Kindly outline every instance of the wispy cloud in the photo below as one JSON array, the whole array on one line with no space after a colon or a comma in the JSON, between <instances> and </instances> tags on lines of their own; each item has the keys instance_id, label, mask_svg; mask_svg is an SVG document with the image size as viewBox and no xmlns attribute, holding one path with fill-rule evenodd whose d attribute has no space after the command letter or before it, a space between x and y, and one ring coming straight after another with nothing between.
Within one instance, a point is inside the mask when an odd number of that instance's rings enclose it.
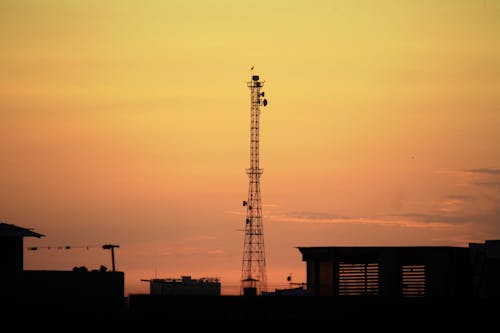
<instances>
[{"instance_id":1,"label":"wispy cloud","mask_svg":"<svg viewBox=\"0 0 500 333\"><path fill-rule=\"evenodd\" d=\"M273 211L267 213L267 220L279 222L304 223L332 223L394 225L417 228L451 228L466 224L475 225L479 228L486 228L491 229L500 222L500 182L497 178L500 174L500 169L476 168L477 169L441 171L451 176L461 178L468 187L464 188L457 188L461 193L455 193L445 194L433 202L428 202L421 211L416 207L411 211L393 213L359 215L359 216L320 211L290 211L286 212ZM465 190L470 190L465 194Z\"/></svg>"},{"instance_id":2,"label":"wispy cloud","mask_svg":"<svg viewBox=\"0 0 500 333\"><path fill-rule=\"evenodd\" d=\"M348 216L322 212L314 212L308 211L306 212L295 212L277 213L267 216L267 219L272 221L279 222L304 223L309 223L358 224L397 225L407 227L443 228L449 227L453 225L452 221L429 215L419 214L385 215L363 216Z\"/></svg>"},{"instance_id":3,"label":"wispy cloud","mask_svg":"<svg viewBox=\"0 0 500 333\"><path fill-rule=\"evenodd\" d=\"M385 226L396 226L408 228L449 229L473 229L478 233L486 233L495 237L500 233L500 168L491 168L479 167L477 168L450 170L437 170L436 173L449 177L451 188L446 188L452 193L443 193L440 197L430 196L433 198L415 198L411 205L406 205L407 209L400 208L382 213L362 214L340 212L307 210L299 211L287 211L278 205L270 204L264 211L264 221L269 222L315 224L367 224ZM228 212L237 215L244 215L244 212Z\"/></svg>"},{"instance_id":4,"label":"wispy cloud","mask_svg":"<svg viewBox=\"0 0 500 333\"><path fill-rule=\"evenodd\" d=\"M475 169L470 169L464 170L465 172L470 173L487 175L496 176L500 176L500 168L477 168Z\"/></svg>"},{"instance_id":5,"label":"wispy cloud","mask_svg":"<svg viewBox=\"0 0 500 333\"><path fill-rule=\"evenodd\" d=\"M476 185L486 187L495 189L499 191L500 191L500 180L498 181L479 181L475 183Z\"/></svg>"},{"instance_id":6,"label":"wispy cloud","mask_svg":"<svg viewBox=\"0 0 500 333\"><path fill-rule=\"evenodd\" d=\"M461 212L467 204L468 205L476 199L472 196L468 195L461 195L453 194L451 195L447 195L443 196L441 200L436 203L436 209L442 214L451 214L455 213L457 214Z\"/></svg>"},{"instance_id":7,"label":"wispy cloud","mask_svg":"<svg viewBox=\"0 0 500 333\"><path fill-rule=\"evenodd\" d=\"M470 200L474 199L474 197L469 195L461 195L455 194L452 194L444 196L445 199L454 200L463 201Z\"/></svg>"},{"instance_id":8,"label":"wispy cloud","mask_svg":"<svg viewBox=\"0 0 500 333\"><path fill-rule=\"evenodd\" d=\"M465 173L474 177L469 180L470 184L480 189L481 193L476 194L482 198L480 199L486 200L493 204L495 208L496 207L500 209L500 168L477 168L465 170Z\"/></svg>"},{"instance_id":9,"label":"wispy cloud","mask_svg":"<svg viewBox=\"0 0 500 333\"><path fill-rule=\"evenodd\" d=\"M460 215L448 214L416 213L407 213L396 215L387 215L383 218L391 218L397 220L409 221L415 223L423 223L421 224L435 223L451 225L462 224L470 221L470 217Z\"/></svg>"},{"instance_id":10,"label":"wispy cloud","mask_svg":"<svg viewBox=\"0 0 500 333\"><path fill-rule=\"evenodd\" d=\"M220 244L216 244L217 237L210 235L195 234L172 241L164 242L155 242L141 243L130 252L140 256L172 257L179 257L200 256L217 257L225 254L226 252L224 246L221 247ZM128 251L125 247L121 252Z\"/></svg>"},{"instance_id":11,"label":"wispy cloud","mask_svg":"<svg viewBox=\"0 0 500 333\"><path fill-rule=\"evenodd\" d=\"M304 219L313 220L341 220L352 219L352 217L345 216L329 213L324 212L302 211L298 211L294 212L289 212L285 214L284 215L290 218Z\"/></svg>"}]
</instances>

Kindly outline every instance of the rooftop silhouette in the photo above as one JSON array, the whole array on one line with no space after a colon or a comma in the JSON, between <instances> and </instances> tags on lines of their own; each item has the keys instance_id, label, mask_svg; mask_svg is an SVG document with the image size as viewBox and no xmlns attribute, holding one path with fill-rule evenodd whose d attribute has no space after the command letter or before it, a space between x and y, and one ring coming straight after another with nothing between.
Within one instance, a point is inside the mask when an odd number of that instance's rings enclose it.
<instances>
[{"instance_id":1,"label":"rooftop silhouette","mask_svg":"<svg viewBox=\"0 0 500 333\"><path fill-rule=\"evenodd\" d=\"M500 240L489 240L482 243L472 243L467 247L302 247L298 248L307 264L307 288L297 287L266 292L261 296L220 296L220 291L213 293L190 292L177 294L168 288L177 283L192 284L197 281L186 276L181 279L149 279L153 292L149 294L131 294L127 300L124 296L124 273L109 271L103 266L95 270L75 266L72 271L19 270L19 262L15 265L3 265L0 274L0 306L6 319L19 320L28 316L32 321L61 320L61 314L67 319L91 322L104 320L124 324L132 322L151 325L168 320L209 320L226 321L255 319L286 320L333 321L339 323L348 323L362 318L376 323L390 314L404 320L413 320L417 315L421 323L442 322L446 321L453 326L454 318L468 318L471 322L480 318L494 318L500 297L498 282L500 278ZM3 244L6 239L41 235L29 229L2 224L4 233L0 235ZM166 284L168 290L160 290Z\"/></svg>"}]
</instances>

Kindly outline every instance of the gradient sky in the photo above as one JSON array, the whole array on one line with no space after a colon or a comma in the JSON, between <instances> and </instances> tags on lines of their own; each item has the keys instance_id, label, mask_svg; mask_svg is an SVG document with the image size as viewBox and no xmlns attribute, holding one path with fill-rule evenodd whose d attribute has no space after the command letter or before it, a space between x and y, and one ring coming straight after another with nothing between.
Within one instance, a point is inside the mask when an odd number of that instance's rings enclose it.
<instances>
[{"instance_id":1,"label":"gradient sky","mask_svg":"<svg viewBox=\"0 0 500 333\"><path fill-rule=\"evenodd\" d=\"M42 1L0 0L0 220L46 234L44 239L25 239L25 246L89 246L89 249L25 251L25 269L68 269L85 264L90 269L111 265L110 254L99 247L106 243L117 243L116 267L126 273L126 293L149 291L141 278L189 276L219 276L226 294L238 289L243 246L244 206L248 187L250 100L246 83L250 78L250 66L266 81L264 92L270 103L261 115L261 138L262 194L269 287L284 286L290 272L294 282L305 282L305 268L296 246L387 245L463 245L500 237L500 1L480 0L418 1L200 1L48 0Z\"/></svg>"}]
</instances>

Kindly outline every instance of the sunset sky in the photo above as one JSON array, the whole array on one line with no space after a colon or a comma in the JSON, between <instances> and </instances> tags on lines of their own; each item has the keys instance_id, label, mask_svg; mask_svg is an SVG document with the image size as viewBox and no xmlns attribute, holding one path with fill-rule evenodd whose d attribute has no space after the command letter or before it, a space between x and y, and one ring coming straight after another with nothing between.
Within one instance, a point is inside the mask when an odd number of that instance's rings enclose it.
<instances>
[{"instance_id":1,"label":"sunset sky","mask_svg":"<svg viewBox=\"0 0 500 333\"><path fill-rule=\"evenodd\" d=\"M71 269L75 266L111 267L110 253L99 247L106 243L117 243L116 267L125 273L127 293L148 292L148 284L139 280L157 277L220 277L225 294L238 290L242 256L245 210L240 203L247 198L249 154L250 96L246 83L250 78L250 67L266 81L264 90L270 103L261 114L261 184L269 287L284 286L290 272L294 282L305 282L305 265L296 246L391 245L463 245L500 237L500 0L341 1L201 1L47 0L42 1L0 0L0 221L36 230L47 237L25 240L25 246L75 246L72 250L25 251L25 269Z\"/></svg>"}]
</instances>

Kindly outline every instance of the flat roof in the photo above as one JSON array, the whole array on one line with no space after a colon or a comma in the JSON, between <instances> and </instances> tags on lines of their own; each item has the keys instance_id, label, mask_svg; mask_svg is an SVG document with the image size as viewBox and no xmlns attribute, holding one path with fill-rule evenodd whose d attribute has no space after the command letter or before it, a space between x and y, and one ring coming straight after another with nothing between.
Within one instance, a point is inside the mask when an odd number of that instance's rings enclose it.
<instances>
[{"instance_id":1,"label":"flat roof","mask_svg":"<svg viewBox=\"0 0 500 333\"><path fill-rule=\"evenodd\" d=\"M298 247L305 261L310 258L330 258L335 257L339 258L366 257L374 257L383 254L410 256L432 256L433 254L456 253L467 253L470 249L467 247L439 246L336 246L328 247L325 246L321 247Z\"/></svg>"}]
</instances>

